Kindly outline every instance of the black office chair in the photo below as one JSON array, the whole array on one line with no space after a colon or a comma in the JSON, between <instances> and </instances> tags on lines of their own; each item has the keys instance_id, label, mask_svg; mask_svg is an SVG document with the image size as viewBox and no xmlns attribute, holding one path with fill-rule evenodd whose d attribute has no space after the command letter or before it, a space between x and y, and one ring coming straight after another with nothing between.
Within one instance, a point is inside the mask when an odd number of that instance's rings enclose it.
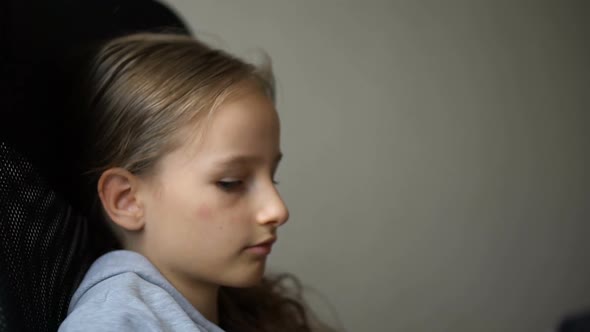
<instances>
[{"instance_id":1,"label":"black office chair","mask_svg":"<svg viewBox=\"0 0 590 332\"><path fill-rule=\"evenodd\" d=\"M557 332L590 332L590 310L585 311L575 314L571 315L563 320L559 325Z\"/></svg>"},{"instance_id":2,"label":"black office chair","mask_svg":"<svg viewBox=\"0 0 590 332\"><path fill-rule=\"evenodd\" d=\"M65 70L72 72L85 61L71 61L73 51L89 43L139 31L170 31L190 33L182 22L170 9L152 0L103 0L81 1L12 0L3 3L0 12L1 77L0 96L0 332L25 331L56 331L66 314L70 298L90 264L101 252L100 227L89 222L84 216L89 204L77 192L76 164L78 153L75 144L75 124L64 115L67 80Z\"/></svg>"},{"instance_id":3,"label":"black office chair","mask_svg":"<svg viewBox=\"0 0 590 332\"><path fill-rule=\"evenodd\" d=\"M83 275L89 264L87 251L88 225L80 215L76 214L69 204L47 185L31 163L4 142L0 142L0 286L0 331L55 331L65 314L71 294Z\"/></svg>"}]
</instances>

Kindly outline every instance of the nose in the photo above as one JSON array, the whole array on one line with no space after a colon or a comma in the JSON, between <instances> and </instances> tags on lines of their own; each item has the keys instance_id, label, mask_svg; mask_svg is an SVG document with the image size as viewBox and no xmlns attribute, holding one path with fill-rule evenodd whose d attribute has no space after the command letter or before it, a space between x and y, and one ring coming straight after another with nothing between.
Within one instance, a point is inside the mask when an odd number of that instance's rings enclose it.
<instances>
[{"instance_id":1,"label":"nose","mask_svg":"<svg viewBox=\"0 0 590 332\"><path fill-rule=\"evenodd\" d=\"M261 202L259 211L257 217L257 222L262 225L271 225L278 227L282 225L288 221L289 217L289 213L288 209L274 185L267 191L267 194L261 196Z\"/></svg>"}]
</instances>

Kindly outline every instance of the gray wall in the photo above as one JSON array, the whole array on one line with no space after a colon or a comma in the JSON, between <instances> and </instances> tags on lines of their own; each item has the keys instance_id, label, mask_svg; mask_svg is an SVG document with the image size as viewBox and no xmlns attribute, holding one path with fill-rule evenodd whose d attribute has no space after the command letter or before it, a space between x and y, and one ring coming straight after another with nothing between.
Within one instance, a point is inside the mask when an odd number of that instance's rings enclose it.
<instances>
[{"instance_id":1,"label":"gray wall","mask_svg":"<svg viewBox=\"0 0 590 332\"><path fill-rule=\"evenodd\" d=\"M286 157L279 173L281 191L293 213L270 263L274 271L294 271L310 288L308 298L327 321L344 326L347 331L550 331L562 315L590 306L590 135L588 26L583 22L590 17L586 1L320 1L254 0L248 1L174 0L168 1L204 39L243 55L260 46L272 55L279 83L279 109L283 124L283 147Z\"/></svg>"}]
</instances>

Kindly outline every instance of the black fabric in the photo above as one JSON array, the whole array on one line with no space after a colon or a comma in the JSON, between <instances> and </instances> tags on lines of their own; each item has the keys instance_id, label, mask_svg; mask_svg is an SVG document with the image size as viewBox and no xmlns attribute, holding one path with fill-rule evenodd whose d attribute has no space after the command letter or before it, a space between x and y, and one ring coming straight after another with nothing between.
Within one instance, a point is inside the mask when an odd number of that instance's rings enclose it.
<instances>
[{"instance_id":1,"label":"black fabric","mask_svg":"<svg viewBox=\"0 0 590 332\"><path fill-rule=\"evenodd\" d=\"M7 281L7 274L0 273L0 331L22 331L23 329L20 323L22 321L17 316L19 312L18 310L10 310L10 303L16 303L16 301L9 298L9 294L10 286Z\"/></svg>"},{"instance_id":2,"label":"black fabric","mask_svg":"<svg viewBox=\"0 0 590 332\"><path fill-rule=\"evenodd\" d=\"M49 188L34 168L32 164L4 143L0 142L0 250L0 270L2 277L2 301L12 303L0 309L0 331L22 330L31 331L55 331L66 312L73 289L78 283L89 263L84 257L87 226L84 219L73 213L71 208L62 198ZM17 324L23 326L11 326Z\"/></svg>"},{"instance_id":3,"label":"black fabric","mask_svg":"<svg viewBox=\"0 0 590 332\"><path fill-rule=\"evenodd\" d=\"M182 21L169 9L158 2L147 0L5 0L0 2L0 332L25 331L45 332L55 331L65 316L71 295L94 258L101 253L96 251L106 239L101 234L101 227L88 222L83 216L88 203L81 199L78 172L74 166L77 162L79 149L76 144L76 123L70 121L64 112L71 77L84 65L85 58L72 58L72 54L88 45L114 37L139 31L190 33Z\"/></svg>"}]
</instances>

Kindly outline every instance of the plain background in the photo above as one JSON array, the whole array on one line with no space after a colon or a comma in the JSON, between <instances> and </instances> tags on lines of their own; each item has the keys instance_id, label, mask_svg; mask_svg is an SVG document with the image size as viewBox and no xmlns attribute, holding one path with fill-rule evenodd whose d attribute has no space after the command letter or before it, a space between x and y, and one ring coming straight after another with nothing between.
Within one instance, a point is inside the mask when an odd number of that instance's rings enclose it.
<instances>
[{"instance_id":1,"label":"plain background","mask_svg":"<svg viewBox=\"0 0 590 332\"><path fill-rule=\"evenodd\" d=\"M551 331L563 316L590 307L590 91L589 16L587 1L405 1L169 0L170 4L201 38L244 57L261 47L272 56L277 76L285 158L279 172L280 189L291 210L291 221L282 229L281 238L270 260L272 270L293 272L309 287L308 298L325 320L348 331Z\"/></svg>"}]
</instances>

